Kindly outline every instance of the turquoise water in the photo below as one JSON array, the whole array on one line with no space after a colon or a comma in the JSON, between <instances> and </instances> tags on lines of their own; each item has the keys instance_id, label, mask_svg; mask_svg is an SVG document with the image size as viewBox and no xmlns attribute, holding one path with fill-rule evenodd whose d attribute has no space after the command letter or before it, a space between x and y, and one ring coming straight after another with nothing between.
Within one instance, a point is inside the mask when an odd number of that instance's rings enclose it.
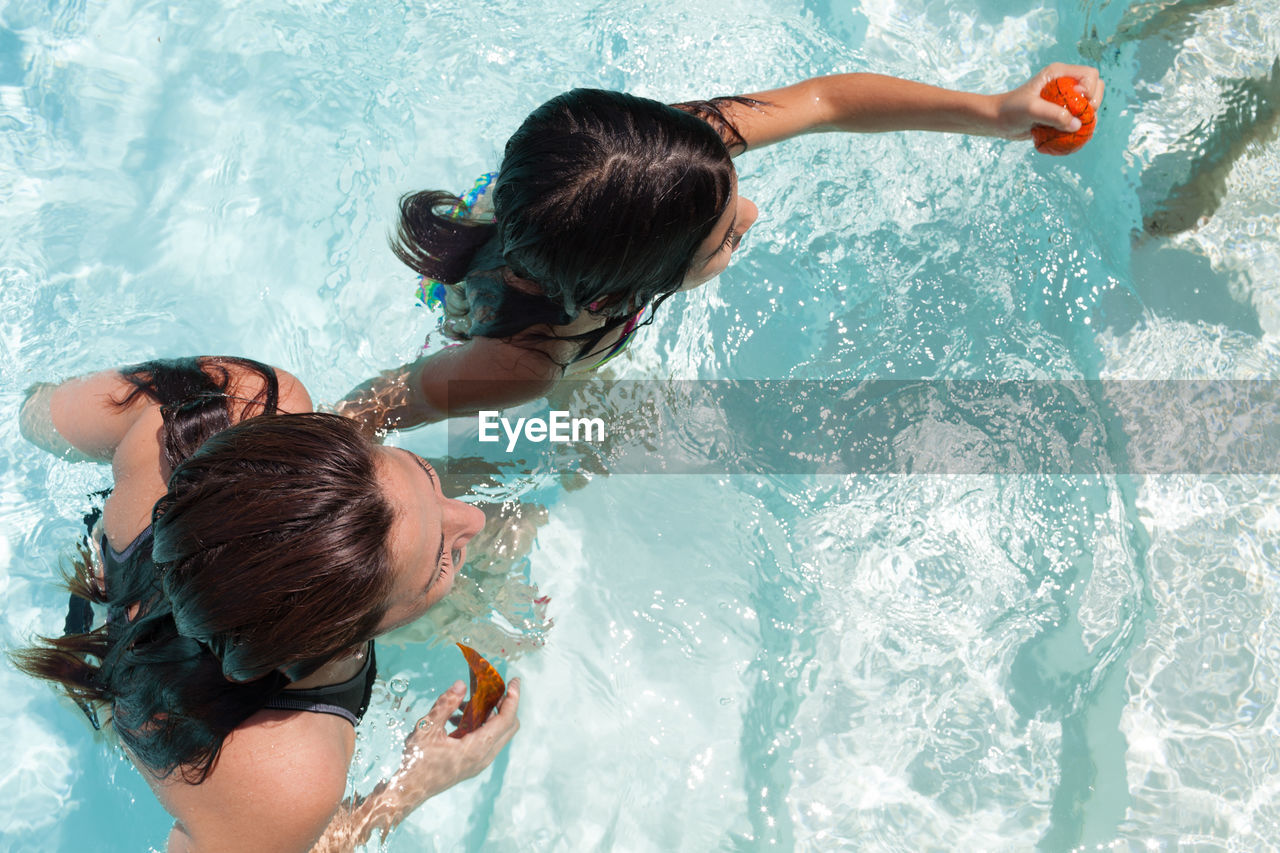
<instances>
[{"instance_id":1,"label":"turquoise water","mask_svg":"<svg viewBox=\"0 0 1280 853\"><path fill-rule=\"evenodd\" d=\"M199 8L111 1L93 4L7 3L0 12L0 378L0 571L6 648L60 628L62 598L50 581L104 472L51 460L20 441L15 411L27 384L145 358L193 352L239 353L289 367L326 403L371 373L412 356L432 324L384 242L401 191L464 186L499 160L502 141L532 107L571 85L609 86L669 100L765 88L827 71L879 71L984 92L1013 87L1050 59L1098 58L1110 88L1095 141L1071 159L1035 157L1027 145L947 136L812 137L741 159L742 192L761 206L761 219L720 281L668 305L614 371L621 378L1275 378L1279 372L1280 152L1264 121L1220 129L1223 96L1239 79L1263 77L1280 51L1280 16L1268 2L1109 4L718 2L315 4L264 2ZM471 567L453 603L379 653L385 679L361 734L352 785L364 792L390 762L406 724L463 670L447 640L464 637L526 680L521 733L493 769L426 804L387 842L389 850L878 850L1265 849L1280 846L1276 736L1278 483L1271 476L1018 478L997 472L980 476L597 477L568 492L555 479L513 479L487 491L548 506L532 552L513 566ZM132 768L47 689L0 667L0 792L4 846L18 851L160 848L170 823ZM1144 208L1190 179L1199 149L1209 184L1187 204L1198 229L1144 237ZM424 453L440 450L444 433L432 428L399 439ZM985 452L957 434L954 453Z\"/></svg>"}]
</instances>

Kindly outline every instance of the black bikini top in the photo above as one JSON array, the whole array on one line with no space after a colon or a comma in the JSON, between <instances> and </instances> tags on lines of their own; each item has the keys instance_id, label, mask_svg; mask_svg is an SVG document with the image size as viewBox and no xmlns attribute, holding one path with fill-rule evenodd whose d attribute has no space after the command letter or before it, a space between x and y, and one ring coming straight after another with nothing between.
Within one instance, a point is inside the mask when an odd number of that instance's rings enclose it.
<instances>
[{"instance_id":1,"label":"black bikini top","mask_svg":"<svg viewBox=\"0 0 1280 853\"><path fill-rule=\"evenodd\" d=\"M266 702L265 708L330 714L344 717L354 726L358 724L369 706L373 685L377 675L374 646L371 639L368 644L365 662L359 672L349 680L337 684L305 689L286 689Z\"/></svg>"}]
</instances>

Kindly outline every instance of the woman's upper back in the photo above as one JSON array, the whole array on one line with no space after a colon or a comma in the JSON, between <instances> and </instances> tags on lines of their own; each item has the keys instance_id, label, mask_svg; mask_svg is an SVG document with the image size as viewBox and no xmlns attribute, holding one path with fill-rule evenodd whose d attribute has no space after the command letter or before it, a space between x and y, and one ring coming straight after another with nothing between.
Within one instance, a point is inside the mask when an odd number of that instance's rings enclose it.
<instances>
[{"instance_id":1,"label":"woman's upper back","mask_svg":"<svg viewBox=\"0 0 1280 853\"><path fill-rule=\"evenodd\" d=\"M138 385L120 371L105 371L59 387L51 400L54 425L61 436L76 446L94 445L111 461L114 485L104 507L103 523L109 542L121 550L150 525L153 506L164 493L173 466L165 447L164 407L179 408L199 395L223 394L227 426L264 412L269 399L272 412L310 412L312 403L306 389L292 374L269 368L270 375L242 360L210 359L183 359L148 364L164 365L174 373L197 373L208 380L209 386L201 388L198 379L188 383L189 394L136 394L127 406L116 405L138 390ZM225 390L214 390L224 380L227 384Z\"/></svg>"}]
</instances>

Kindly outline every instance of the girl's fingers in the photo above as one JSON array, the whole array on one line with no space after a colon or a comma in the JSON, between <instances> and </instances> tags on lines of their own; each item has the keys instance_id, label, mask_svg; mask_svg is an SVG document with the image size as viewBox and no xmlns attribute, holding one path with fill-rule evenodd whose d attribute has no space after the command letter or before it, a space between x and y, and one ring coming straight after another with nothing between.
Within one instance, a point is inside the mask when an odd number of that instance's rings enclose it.
<instances>
[{"instance_id":1,"label":"girl's fingers","mask_svg":"<svg viewBox=\"0 0 1280 853\"><path fill-rule=\"evenodd\" d=\"M1093 107L1097 109L1101 102L1105 86L1096 69L1083 66L1071 66L1072 75L1078 80L1078 88L1088 99Z\"/></svg>"},{"instance_id":2,"label":"girl's fingers","mask_svg":"<svg viewBox=\"0 0 1280 853\"><path fill-rule=\"evenodd\" d=\"M1106 89L1106 85L1097 69L1087 65L1070 65L1063 63L1050 63L1032 78L1037 87L1037 93L1044 84L1058 77L1074 77L1080 84L1080 89L1089 100L1096 110L1102 103L1102 96Z\"/></svg>"},{"instance_id":3,"label":"girl's fingers","mask_svg":"<svg viewBox=\"0 0 1280 853\"><path fill-rule=\"evenodd\" d=\"M1047 125L1068 132L1073 132L1080 128L1080 121L1064 107L1038 97L1029 104L1028 112L1034 123Z\"/></svg>"},{"instance_id":4,"label":"girl's fingers","mask_svg":"<svg viewBox=\"0 0 1280 853\"><path fill-rule=\"evenodd\" d=\"M1105 91L1105 82L1100 77L1096 83L1093 94L1090 96L1090 100L1095 110L1100 107Z\"/></svg>"},{"instance_id":5,"label":"girl's fingers","mask_svg":"<svg viewBox=\"0 0 1280 853\"><path fill-rule=\"evenodd\" d=\"M1051 124L1060 130L1068 132L1074 132L1080 129L1082 122L1069 111L1065 108L1059 108L1056 112L1055 119Z\"/></svg>"},{"instance_id":6,"label":"girl's fingers","mask_svg":"<svg viewBox=\"0 0 1280 853\"><path fill-rule=\"evenodd\" d=\"M1042 84L1046 83L1055 78L1065 74L1067 66L1062 63L1054 62L1042 69L1040 73L1036 76L1037 81Z\"/></svg>"},{"instance_id":7,"label":"girl's fingers","mask_svg":"<svg viewBox=\"0 0 1280 853\"><path fill-rule=\"evenodd\" d=\"M1045 82L1060 76L1069 76L1074 78L1078 81L1080 89L1090 101L1096 110L1101 104L1105 89L1105 83L1101 78L1098 69L1090 66L1070 65L1059 63L1053 63L1044 69L1038 77Z\"/></svg>"}]
</instances>

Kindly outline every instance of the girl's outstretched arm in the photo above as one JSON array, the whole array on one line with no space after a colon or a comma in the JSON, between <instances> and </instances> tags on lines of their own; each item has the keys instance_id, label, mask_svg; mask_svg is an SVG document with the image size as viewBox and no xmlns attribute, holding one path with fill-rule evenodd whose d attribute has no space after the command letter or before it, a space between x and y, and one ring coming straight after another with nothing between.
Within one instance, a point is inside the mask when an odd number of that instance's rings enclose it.
<instances>
[{"instance_id":1,"label":"girl's outstretched arm","mask_svg":"<svg viewBox=\"0 0 1280 853\"><path fill-rule=\"evenodd\" d=\"M889 76L864 73L841 74L809 79L789 86L745 96L760 103L756 107L736 102L721 102L721 108L745 140L747 151L800 135L817 132L879 132L913 130L965 133L1018 139L1029 137L1031 125L1046 124L1068 132L1079 128L1079 121L1064 108L1039 98L1040 89L1051 79L1062 76L1074 76L1096 109L1103 97L1104 86L1096 68L1052 63L1015 90L993 96L954 91Z\"/></svg>"}]
</instances>

